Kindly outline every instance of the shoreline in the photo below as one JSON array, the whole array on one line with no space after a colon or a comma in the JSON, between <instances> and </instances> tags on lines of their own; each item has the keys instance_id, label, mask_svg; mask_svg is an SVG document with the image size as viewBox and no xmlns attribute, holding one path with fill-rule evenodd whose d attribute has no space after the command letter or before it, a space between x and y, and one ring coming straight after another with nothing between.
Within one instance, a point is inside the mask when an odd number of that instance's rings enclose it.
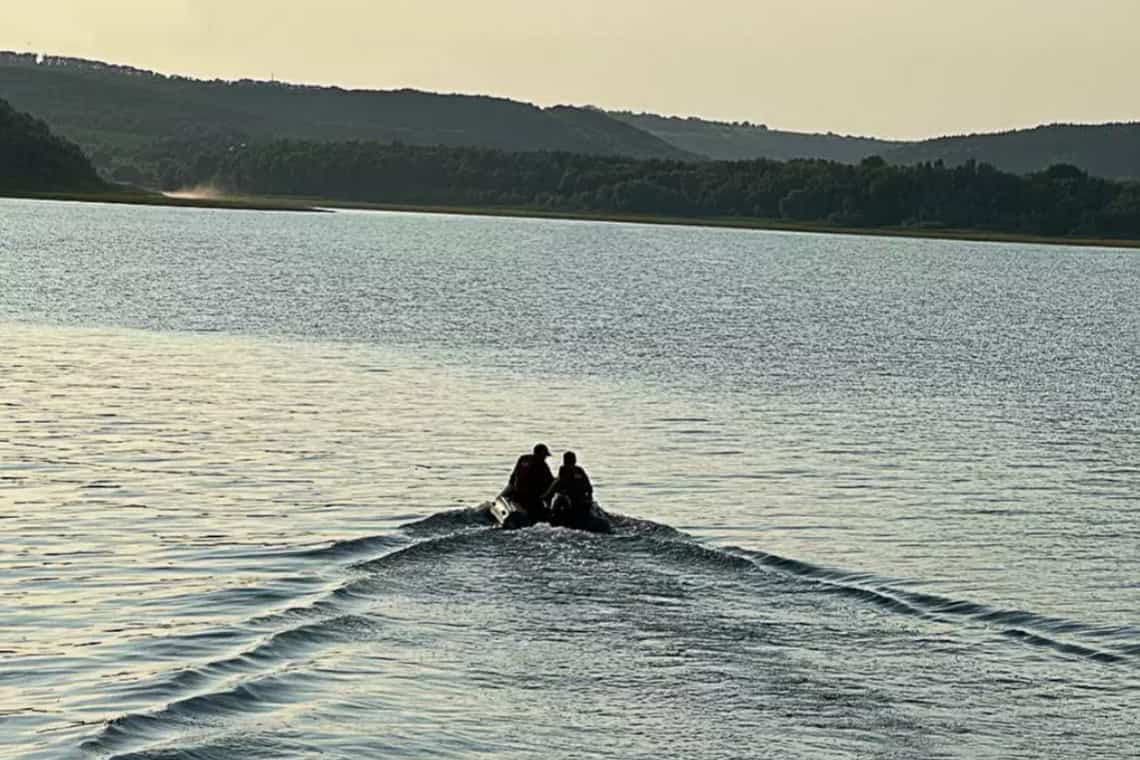
<instances>
[{"instance_id":1,"label":"shoreline","mask_svg":"<svg viewBox=\"0 0 1140 760\"><path fill-rule=\"evenodd\" d=\"M285 196L229 196L214 198L195 198L139 193L60 192L56 193L0 193L0 197L18 199L233 210L276 211L299 213L329 213L338 210L381 211L387 212L624 223L732 229L744 229L814 234L1026 244L1140 250L1140 240L1128 239L1060 237L975 229L887 227L846 227L820 223L796 222L748 217L693 217L613 212L567 212L523 207L455 206L428 204L382 203Z\"/></svg>"},{"instance_id":2,"label":"shoreline","mask_svg":"<svg viewBox=\"0 0 1140 760\"><path fill-rule=\"evenodd\" d=\"M797 233L914 239L930 239L974 242L1015 243L1061 246L1115 248L1129 250L1140 249L1140 239L1088 238L1073 238L998 231L946 228L872 227L845 227L820 223L793 222L749 217L691 217L612 212L565 212L515 207L479 207L420 204L395 204L341 201L327 201L309 200L317 207L332 209L434 214L604 222L787 232Z\"/></svg>"},{"instance_id":3,"label":"shoreline","mask_svg":"<svg viewBox=\"0 0 1140 760\"><path fill-rule=\"evenodd\" d=\"M104 193L89 191L85 192L0 193L0 198L30 200L166 207L175 207L231 210L274 211L310 213L328 213L327 209L317 208L311 204L289 198L232 196L215 198L179 197L160 194L138 193L124 191Z\"/></svg>"}]
</instances>

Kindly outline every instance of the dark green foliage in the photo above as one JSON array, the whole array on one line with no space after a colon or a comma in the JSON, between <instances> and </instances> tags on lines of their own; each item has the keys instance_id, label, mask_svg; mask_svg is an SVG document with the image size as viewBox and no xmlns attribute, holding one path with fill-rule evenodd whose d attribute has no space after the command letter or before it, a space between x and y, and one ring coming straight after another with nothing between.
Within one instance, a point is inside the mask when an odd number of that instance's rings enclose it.
<instances>
[{"instance_id":1,"label":"dark green foliage","mask_svg":"<svg viewBox=\"0 0 1140 760\"><path fill-rule=\"evenodd\" d=\"M339 141L359 139L420 145L469 145L511 150L562 150L590 154L672 158L696 158L658 138L620 122L597 110L563 107L548 109L500 98L437 94L414 91L359 91L248 81L201 81L75 59L48 58L38 64L34 56L0 52L0 97L47 120L59 133L79 143L99 167L112 175L152 181L160 174L155 147L158 142L230 139L247 140L276 138Z\"/></svg>"},{"instance_id":2,"label":"dark green foliage","mask_svg":"<svg viewBox=\"0 0 1140 760\"><path fill-rule=\"evenodd\" d=\"M1140 186L1092 178L1074 166L1059 166L1025 177L1001 172L989 165L970 162L958 167L926 163L911 167L893 166L874 156L856 166L817 160L696 163L586 156L557 152L506 153L487 149L406 146L364 142L325 144L297 141L277 142L209 147L195 144L167 157L171 187L209 182L239 193L285 195L395 204L526 207L573 212L627 213L697 217L753 217L860 227L901 226L990 230L1039 235L1140 238Z\"/></svg>"},{"instance_id":3,"label":"dark green foliage","mask_svg":"<svg viewBox=\"0 0 1140 760\"><path fill-rule=\"evenodd\" d=\"M101 189L103 185L90 163L77 146L52 134L46 124L28 115L15 111L6 101L0 100L0 192L19 192L87 191Z\"/></svg>"}]
</instances>

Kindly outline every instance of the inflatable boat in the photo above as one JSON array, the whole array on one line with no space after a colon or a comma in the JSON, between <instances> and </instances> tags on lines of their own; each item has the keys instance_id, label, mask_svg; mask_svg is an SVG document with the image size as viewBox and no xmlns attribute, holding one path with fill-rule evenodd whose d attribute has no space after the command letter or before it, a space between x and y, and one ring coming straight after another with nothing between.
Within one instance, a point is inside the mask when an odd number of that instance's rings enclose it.
<instances>
[{"instance_id":1,"label":"inflatable boat","mask_svg":"<svg viewBox=\"0 0 1140 760\"><path fill-rule=\"evenodd\" d=\"M576 508L566 494L556 494L549 505L545 505L540 514L533 513L525 508L505 492L497 497L490 507L490 513L498 526L505 530L516 530L530 527L540 522L548 523L554 526L596 533L608 533L612 531L611 519L598 504L592 500L588 506L580 505Z\"/></svg>"}]
</instances>

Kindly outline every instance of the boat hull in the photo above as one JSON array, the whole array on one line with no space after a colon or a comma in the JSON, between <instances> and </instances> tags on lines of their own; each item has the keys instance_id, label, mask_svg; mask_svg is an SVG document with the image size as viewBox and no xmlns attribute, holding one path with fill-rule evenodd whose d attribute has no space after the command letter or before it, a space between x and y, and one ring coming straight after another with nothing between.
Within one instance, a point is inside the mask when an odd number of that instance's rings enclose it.
<instances>
[{"instance_id":1,"label":"boat hull","mask_svg":"<svg viewBox=\"0 0 1140 760\"><path fill-rule=\"evenodd\" d=\"M563 500L560 494L551 505L551 509L537 518L509 496L500 494L492 503L489 511L497 526L505 530L517 530L531 527L540 522L547 522L553 526L595 533L612 533L612 524L607 514L594 502L586 509L572 509L568 499Z\"/></svg>"},{"instance_id":2,"label":"boat hull","mask_svg":"<svg viewBox=\"0 0 1140 760\"><path fill-rule=\"evenodd\" d=\"M595 533L612 533L612 525L610 519L597 503L591 500L588 507L583 504L578 507L574 506L570 498L564 494L560 493L555 496L550 505L550 523L554 526Z\"/></svg>"}]
</instances>

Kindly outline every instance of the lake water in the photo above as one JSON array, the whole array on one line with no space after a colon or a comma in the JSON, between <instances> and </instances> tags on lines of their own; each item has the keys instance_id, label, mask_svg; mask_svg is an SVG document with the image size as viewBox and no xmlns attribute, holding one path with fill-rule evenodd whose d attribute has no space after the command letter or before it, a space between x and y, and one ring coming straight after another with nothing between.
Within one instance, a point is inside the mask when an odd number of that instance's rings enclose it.
<instances>
[{"instance_id":1,"label":"lake water","mask_svg":"<svg viewBox=\"0 0 1140 760\"><path fill-rule=\"evenodd\" d=\"M1137 252L588 223L379 213L284 214L0 201L0 757L35 758L683 757L688 758L1135 758L1140 734L1140 259ZM578 451L605 508L622 516L614 536L540 528L510 534L491 530L478 506L499 491L516 457L538 441Z\"/></svg>"}]
</instances>

